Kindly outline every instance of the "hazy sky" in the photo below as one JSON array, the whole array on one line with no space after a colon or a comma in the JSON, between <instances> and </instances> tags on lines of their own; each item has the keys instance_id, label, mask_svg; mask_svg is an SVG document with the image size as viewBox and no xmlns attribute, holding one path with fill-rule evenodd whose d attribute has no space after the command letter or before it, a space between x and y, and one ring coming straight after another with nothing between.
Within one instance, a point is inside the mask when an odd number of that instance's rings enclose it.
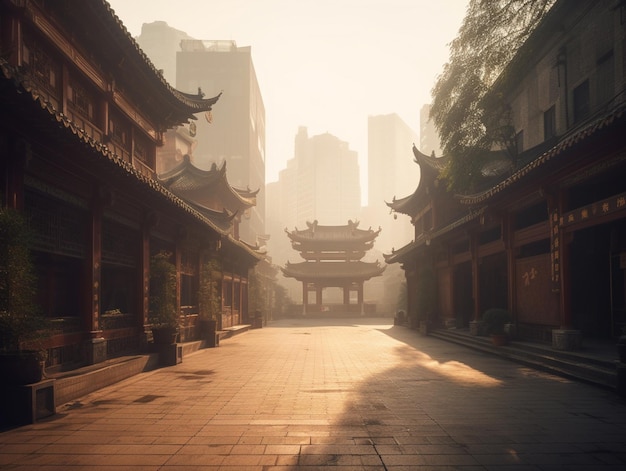
<instances>
[{"instance_id":1,"label":"hazy sky","mask_svg":"<svg viewBox=\"0 0 626 471\"><path fill-rule=\"evenodd\" d=\"M419 109L431 100L431 89L449 54L448 44L457 34L468 0L108 0L133 37L140 34L142 24L161 20L197 39L224 39L236 41L238 46L251 46L253 60L266 110L266 182L276 181L287 160L293 157L294 139L299 126L307 126L310 136L328 132L349 143L351 149L358 152L361 170L362 192L366 189L367 151L367 119L369 115L396 113L419 135ZM412 160L411 150L407 149L407 159ZM218 102L213 114L220 114Z\"/></svg>"}]
</instances>

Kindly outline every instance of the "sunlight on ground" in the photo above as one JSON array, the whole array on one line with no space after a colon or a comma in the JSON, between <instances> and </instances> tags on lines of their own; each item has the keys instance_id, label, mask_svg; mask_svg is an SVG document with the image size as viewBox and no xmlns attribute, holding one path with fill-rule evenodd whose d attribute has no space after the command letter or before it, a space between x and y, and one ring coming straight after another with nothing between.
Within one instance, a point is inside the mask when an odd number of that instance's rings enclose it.
<instances>
[{"instance_id":1,"label":"sunlight on ground","mask_svg":"<svg viewBox=\"0 0 626 471\"><path fill-rule=\"evenodd\" d=\"M464 384L469 385L485 387L495 387L501 385L501 381L472 368L465 364L458 361L450 361L442 363L434 359L424 352L416 351L414 354L416 363L420 366L445 377L460 384Z\"/></svg>"}]
</instances>

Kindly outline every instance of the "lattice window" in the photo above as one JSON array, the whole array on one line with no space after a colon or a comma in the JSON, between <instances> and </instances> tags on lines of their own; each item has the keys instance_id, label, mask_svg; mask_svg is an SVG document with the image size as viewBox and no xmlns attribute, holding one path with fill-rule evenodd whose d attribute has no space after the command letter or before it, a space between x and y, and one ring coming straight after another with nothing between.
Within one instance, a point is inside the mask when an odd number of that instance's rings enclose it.
<instances>
[{"instance_id":1,"label":"lattice window","mask_svg":"<svg viewBox=\"0 0 626 471\"><path fill-rule=\"evenodd\" d=\"M30 218L30 222L34 230L34 248L46 252L80 258L84 258L86 252L85 241L86 236L85 227L86 215L84 210L47 195L36 192L26 191L25 196L25 204Z\"/></svg>"},{"instance_id":2,"label":"lattice window","mask_svg":"<svg viewBox=\"0 0 626 471\"><path fill-rule=\"evenodd\" d=\"M68 89L68 101L72 104L76 111L93 122L95 117L96 103L94 95L89 91L87 87L75 80L71 80Z\"/></svg>"},{"instance_id":3,"label":"lattice window","mask_svg":"<svg viewBox=\"0 0 626 471\"><path fill-rule=\"evenodd\" d=\"M105 218L103 225L102 244L102 258L103 262L128 267L135 267L137 264L136 255L139 245L139 236L133 229Z\"/></svg>"},{"instance_id":4,"label":"lattice window","mask_svg":"<svg viewBox=\"0 0 626 471\"><path fill-rule=\"evenodd\" d=\"M60 64L56 62L53 57L28 35L25 35L22 47L22 62L24 67L32 78L38 85L52 94L55 98L60 99L59 87L61 74L60 71Z\"/></svg>"},{"instance_id":5,"label":"lattice window","mask_svg":"<svg viewBox=\"0 0 626 471\"><path fill-rule=\"evenodd\" d=\"M150 165L149 152L149 148L146 141L141 138L136 138L135 142L134 153L134 157L147 165Z\"/></svg>"},{"instance_id":6,"label":"lattice window","mask_svg":"<svg viewBox=\"0 0 626 471\"><path fill-rule=\"evenodd\" d=\"M109 122L110 136L112 141L121 147L127 150L130 150L130 125L120 116L114 113L111 113Z\"/></svg>"}]
</instances>

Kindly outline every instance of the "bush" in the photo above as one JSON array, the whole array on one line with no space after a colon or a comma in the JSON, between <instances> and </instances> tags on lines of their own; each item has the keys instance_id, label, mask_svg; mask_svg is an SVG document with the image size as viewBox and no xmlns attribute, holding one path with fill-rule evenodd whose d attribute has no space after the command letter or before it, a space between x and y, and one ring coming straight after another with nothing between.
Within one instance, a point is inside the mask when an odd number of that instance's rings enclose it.
<instances>
[{"instance_id":1,"label":"bush","mask_svg":"<svg viewBox=\"0 0 626 471\"><path fill-rule=\"evenodd\" d=\"M485 333L489 335L497 335L504 334L504 326L509 323L510 323L511 319L510 313L506 309L498 308L492 308L485 311L482 316L482 323Z\"/></svg>"},{"instance_id":2,"label":"bush","mask_svg":"<svg viewBox=\"0 0 626 471\"><path fill-rule=\"evenodd\" d=\"M43 345L34 345L40 343L49 336L49 325L47 321L41 314L39 307L35 304L36 294L36 278L30 252L30 246L32 235L27 222L23 214L14 209L2 208L0 212L0 350L7 351L15 351L27 348L37 348L43 352Z\"/></svg>"},{"instance_id":3,"label":"bush","mask_svg":"<svg viewBox=\"0 0 626 471\"><path fill-rule=\"evenodd\" d=\"M165 252L161 252L151 257L150 272L150 321L154 327L178 327L179 320L179 316L176 309L176 269L174 265L170 260L171 254Z\"/></svg>"}]
</instances>

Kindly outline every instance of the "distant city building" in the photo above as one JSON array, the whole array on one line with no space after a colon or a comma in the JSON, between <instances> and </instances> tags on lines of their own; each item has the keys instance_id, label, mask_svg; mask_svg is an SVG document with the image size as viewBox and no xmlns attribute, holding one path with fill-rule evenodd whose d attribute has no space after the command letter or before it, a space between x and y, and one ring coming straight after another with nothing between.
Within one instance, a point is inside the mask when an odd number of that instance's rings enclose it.
<instances>
[{"instance_id":1,"label":"distant city building","mask_svg":"<svg viewBox=\"0 0 626 471\"><path fill-rule=\"evenodd\" d=\"M262 189L257 196L257 203L244 218L240 230L242 239L255 243L265 235L265 110L251 55L251 47L238 47L234 41L202 40L183 39L181 43L181 49L177 54L176 84L179 90L189 93L197 92L208 95L222 93L220 110L213 115L206 113L198 115L196 134L197 146L194 152L196 166L207 169L213 163L219 164L227 162L229 183L238 188Z\"/></svg>"},{"instance_id":2,"label":"distant city building","mask_svg":"<svg viewBox=\"0 0 626 471\"><path fill-rule=\"evenodd\" d=\"M342 225L348 220L357 220L360 214L360 190L358 154L350 149L347 143L328 133L310 137L306 127L300 127L295 139L295 148L294 157L287 162L287 167L280 171L278 181L267 185L268 205L268 226L275 235L269 242L271 255L277 264L283 264L292 252L288 238L279 234L286 228L305 227L306 223L316 220L325 225Z\"/></svg>"},{"instance_id":3,"label":"distant city building","mask_svg":"<svg viewBox=\"0 0 626 471\"><path fill-rule=\"evenodd\" d=\"M419 179L419 170L413 161L411 150L413 144L417 142L417 135L396 113L384 115L370 116L368 120L368 207L363 210L362 223L375 227L382 226L383 230L377 242L377 248L383 251L402 246L412 239L413 230L409 218L394 219L385 202L392 201L395 196L403 195L414 190L417 186Z\"/></svg>"},{"instance_id":4,"label":"distant city building","mask_svg":"<svg viewBox=\"0 0 626 471\"><path fill-rule=\"evenodd\" d=\"M424 104L420 111L420 139L418 148L423 153L430 156L433 152L437 156L442 156L442 151L439 136L434 122L430 117L431 104Z\"/></svg>"},{"instance_id":5,"label":"distant city building","mask_svg":"<svg viewBox=\"0 0 626 471\"><path fill-rule=\"evenodd\" d=\"M166 170L180 161L189 144L184 137L194 138L193 164L200 168L209 169L214 162L218 165L227 162L229 182L236 188L260 189L257 197L257 205L244 215L240 229L241 239L255 244L266 237L265 220L265 110L252 60L250 47L238 47L234 41L197 40L162 21L142 25L142 33L136 39L141 48L145 51L157 69L162 69L164 77L179 90L188 93L212 96L222 93L219 112L198 114L196 122L178 129L176 135L168 133L166 139L167 167L160 170Z\"/></svg>"},{"instance_id":6,"label":"distant city building","mask_svg":"<svg viewBox=\"0 0 626 471\"><path fill-rule=\"evenodd\" d=\"M143 23L141 33L136 39L137 42L158 70L162 71L164 78L174 87L176 87L176 54L180 49L180 44L183 39L194 39L186 33L169 26L165 21L155 21L151 23Z\"/></svg>"},{"instance_id":7,"label":"distant city building","mask_svg":"<svg viewBox=\"0 0 626 471\"><path fill-rule=\"evenodd\" d=\"M285 178L286 187L292 192L289 197L295 199L295 203L286 201L286 214L293 218L289 222L302 226L308 221L318 220L325 225L336 225L357 217L360 212L360 189L358 156L356 151L350 150L347 143L328 133L309 137L306 127L300 127L295 140L295 152L293 161L288 163L287 169L281 176Z\"/></svg>"}]
</instances>

